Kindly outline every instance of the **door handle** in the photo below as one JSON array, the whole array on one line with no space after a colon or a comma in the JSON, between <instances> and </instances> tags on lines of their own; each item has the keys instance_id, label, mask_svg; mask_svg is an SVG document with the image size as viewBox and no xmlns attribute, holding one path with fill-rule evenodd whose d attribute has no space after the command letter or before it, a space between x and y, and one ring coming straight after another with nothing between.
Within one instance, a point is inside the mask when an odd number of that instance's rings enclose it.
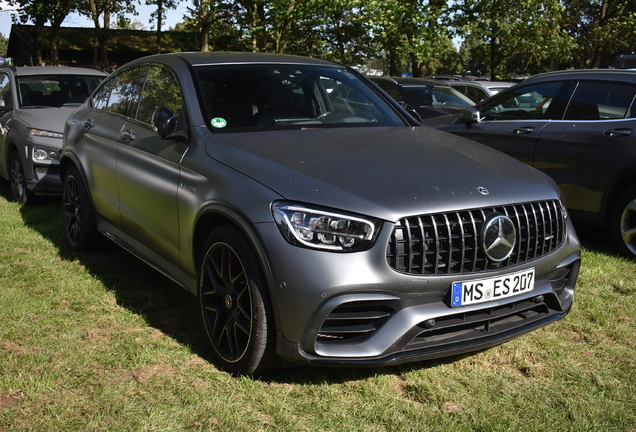
<instances>
[{"instance_id":1,"label":"door handle","mask_svg":"<svg viewBox=\"0 0 636 432\"><path fill-rule=\"evenodd\" d=\"M129 142L133 141L136 137L135 131L131 129L130 130L124 131L121 134L122 137L125 142Z\"/></svg>"},{"instance_id":2,"label":"door handle","mask_svg":"<svg viewBox=\"0 0 636 432\"><path fill-rule=\"evenodd\" d=\"M518 135L523 134L528 134L533 132L535 128L532 126L521 126L523 127L514 128L512 131L513 133Z\"/></svg>"},{"instance_id":3,"label":"door handle","mask_svg":"<svg viewBox=\"0 0 636 432\"><path fill-rule=\"evenodd\" d=\"M610 129L603 132L604 135L608 137L623 137L631 135L632 131L632 129L626 128L622 128L618 129Z\"/></svg>"},{"instance_id":4,"label":"door handle","mask_svg":"<svg viewBox=\"0 0 636 432\"><path fill-rule=\"evenodd\" d=\"M90 129L94 127L95 125L94 120L92 119L87 119L83 122L83 126L87 129Z\"/></svg>"}]
</instances>

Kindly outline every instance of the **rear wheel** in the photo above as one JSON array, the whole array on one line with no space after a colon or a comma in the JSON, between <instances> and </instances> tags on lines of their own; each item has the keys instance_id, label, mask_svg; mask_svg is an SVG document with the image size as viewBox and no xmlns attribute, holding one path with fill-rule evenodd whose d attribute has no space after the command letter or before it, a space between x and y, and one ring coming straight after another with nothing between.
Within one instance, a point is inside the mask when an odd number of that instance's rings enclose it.
<instances>
[{"instance_id":1,"label":"rear wheel","mask_svg":"<svg viewBox=\"0 0 636 432\"><path fill-rule=\"evenodd\" d=\"M259 375L272 370L277 366L277 359L274 348L275 336L275 328L266 281L257 256L250 242L238 228L231 226L222 226L213 230L205 242L199 273L199 308L204 328L213 349L213 355L218 365L230 373L254 375Z\"/></svg>"},{"instance_id":2,"label":"rear wheel","mask_svg":"<svg viewBox=\"0 0 636 432\"><path fill-rule=\"evenodd\" d=\"M92 206L88 192L79 171L76 167L69 168L64 177L62 200L63 224L67 241L70 247L76 250L93 250L101 244L101 237L97 229L95 212Z\"/></svg>"},{"instance_id":3,"label":"rear wheel","mask_svg":"<svg viewBox=\"0 0 636 432\"><path fill-rule=\"evenodd\" d=\"M33 194L27 189L26 180L24 175L24 171L20 157L17 151L11 153L9 160L9 180L12 198L13 200L24 204L33 199Z\"/></svg>"},{"instance_id":4,"label":"rear wheel","mask_svg":"<svg viewBox=\"0 0 636 432\"><path fill-rule=\"evenodd\" d=\"M612 238L616 246L623 255L636 259L636 187L633 187L622 194L617 201L611 216L610 227Z\"/></svg>"}]
</instances>

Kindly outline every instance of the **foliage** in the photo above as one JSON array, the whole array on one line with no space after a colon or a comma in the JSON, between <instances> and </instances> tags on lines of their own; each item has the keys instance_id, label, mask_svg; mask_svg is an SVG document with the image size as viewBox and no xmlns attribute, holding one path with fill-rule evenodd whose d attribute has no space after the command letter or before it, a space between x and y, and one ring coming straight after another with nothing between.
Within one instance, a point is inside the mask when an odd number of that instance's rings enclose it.
<instances>
[{"instance_id":1,"label":"foliage","mask_svg":"<svg viewBox=\"0 0 636 432\"><path fill-rule=\"evenodd\" d=\"M574 51L573 67L581 68L592 67L606 67L610 64L613 57L619 54L628 54L634 52L635 47L633 42L636 38L636 1L632 0L569 0L566 4L564 21L569 34L578 41Z\"/></svg>"},{"instance_id":2,"label":"foliage","mask_svg":"<svg viewBox=\"0 0 636 432\"><path fill-rule=\"evenodd\" d=\"M7 52L8 42L8 38L3 35L0 32L0 57L5 57Z\"/></svg>"},{"instance_id":3,"label":"foliage","mask_svg":"<svg viewBox=\"0 0 636 432\"><path fill-rule=\"evenodd\" d=\"M615 55L633 53L632 41L636 38L636 0L407 0L397 1L375 0L142 0L157 7L150 17L157 33L156 51L165 51L162 30L164 16L181 1L188 1L188 15L174 30L195 32L200 50L234 50L294 54L325 58L351 65L366 67L381 65L383 72L393 75L408 73L415 75L466 73L502 78L532 74L561 68L607 67ZM96 28L95 61L107 68L106 57L110 49L108 28L131 29L132 23L123 14L136 14L134 4L126 0L58 0L47 2L36 0L10 0L12 5L22 6L20 20L32 22L39 31L34 34L35 41L42 40L42 28L47 23L60 23L64 16L64 5L92 18Z\"/></svg>"},{"instance_id":4,"label":"foliage","mask_svg":"<svg viewBox=\"0 0 636 432\"><path fill-rule=\"evenodd\" d=\"M562 26L563 5L557 0L458 0L453 7L454 17L453 21L458 34L464 37L462 51L466 67L476 75L490 74L492 79L509 78L517 74L538 72L557 68L559 62L567 62L575 43Z\"/></svg>"}]
</instances>

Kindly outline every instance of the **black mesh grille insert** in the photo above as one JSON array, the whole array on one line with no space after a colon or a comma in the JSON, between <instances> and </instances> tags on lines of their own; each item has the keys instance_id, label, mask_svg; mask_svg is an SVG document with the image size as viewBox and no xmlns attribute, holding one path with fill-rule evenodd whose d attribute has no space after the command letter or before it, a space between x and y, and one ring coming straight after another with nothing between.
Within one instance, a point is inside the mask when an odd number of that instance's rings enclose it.
<instances>
[{"instance_id":1,"label":"black mesh grille insert","mask_svg":"<svg viewBox=\"0 0 636 432\"><path fill-rule=\"evenodd\" d=\"M553 251L561 245L565 237L565 218L560 203L556 200L461 211L417 216L401 219L396 225L387 246L386 258L390 267L400 272L419 275L451 274L477 272L489 270L489 263L480 244L480 235L484 222L491 213L498 213L508 216L516 227L516 245L510 257L496 266L500 268L508 267L538 258Z\"/></svg>"},{"instance_id":2,"label":"black mesh grille insert","mask_svg":"<svg viewBox=\"0 0 636 432\"><path fill-rule=\"evenodd\" d=\"M323 343L350 342L359 342L367 339L389 319L391 315L395 313L394 309L385 303L375 302L351 302L339 306L330 313L325 320L317 336L317 341Z\"/></svg>"}]
</instances>

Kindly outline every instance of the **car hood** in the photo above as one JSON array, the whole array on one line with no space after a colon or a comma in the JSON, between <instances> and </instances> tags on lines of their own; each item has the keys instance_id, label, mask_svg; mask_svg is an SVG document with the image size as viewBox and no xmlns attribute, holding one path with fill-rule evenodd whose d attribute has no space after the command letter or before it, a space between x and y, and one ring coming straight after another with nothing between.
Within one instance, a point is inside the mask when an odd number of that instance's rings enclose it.
<instances>
[{"instance_id":1,"label":"car hood","mask_svg":"<svg viewBox=\"0 0 636 432\"><path fill-rule=\"evenodd\" d=\"M206 143L206 151L210 156L265 185L289 200L311 203L355 212L391 221L410 215L558 198L559 192L547 176L499 152L466 139L425 127L366 127L358 128L318 129L257 132L238 134L227 133L210 135ZM478 192L479 186L489 190L488 196Z\"/></svg>"},{"instance_id":2,"label":"car hood","mask_svg":"<svg viewBox=\"0 0 636 432\"><path fill-rule=\"evenodd\" d=\"M16 113L16 118L18 118L28 127L56 132L63 133L64 129L65 123L71 113L79 107L73 106L75 107L67 107L25 108L19 109Z\"/></svg>"}]
</instances>

